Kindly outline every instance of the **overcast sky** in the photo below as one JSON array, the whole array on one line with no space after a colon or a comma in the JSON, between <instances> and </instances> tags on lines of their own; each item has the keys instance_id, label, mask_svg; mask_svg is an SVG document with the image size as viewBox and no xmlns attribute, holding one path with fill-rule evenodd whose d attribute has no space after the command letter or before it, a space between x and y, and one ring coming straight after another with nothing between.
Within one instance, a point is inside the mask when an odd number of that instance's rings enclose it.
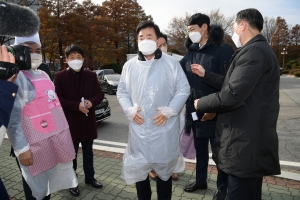
<instances>
[{"instance_id":1,"label":"overcast sky","mask_svg":"<svg viewBox=\"0 0 300 200\"><path fill-rule=\"evenodd\" d=\"M136 0L139 4L144 10L147 15L152 15L154 22L159 26L162 31L168 30L168 25L173 17L183 17L186 12L193 14L197 12L208 13L212 10L220 9L220 12L225 14L227 16L235 15L239 11L243 9L250 8L256 8L261 12L263 16L274 17L280 16L286 20L287 24L293 26L300 23L300 0ZM104 0L92 0L92 2L96 4L101 5ZM77 1L82 2L82 0Z\"/></svg>"}]
</instances>

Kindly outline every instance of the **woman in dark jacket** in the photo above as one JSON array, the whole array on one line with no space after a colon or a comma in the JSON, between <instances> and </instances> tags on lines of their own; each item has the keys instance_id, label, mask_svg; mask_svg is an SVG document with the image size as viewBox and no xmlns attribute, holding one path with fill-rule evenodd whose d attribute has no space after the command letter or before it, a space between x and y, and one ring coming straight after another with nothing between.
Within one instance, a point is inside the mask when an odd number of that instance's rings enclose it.
<instances>
[{"instance_id":1,"label":"woman in dark jacket","mask_svg":"<svg viewBox=\"0 0 300 200\"><path fill-rule=\"evenodd\" d=\"M184 190L187 192L192 192L198 189L207 189L207 169L209 156L208 145L209 141L212 147L214 141L216 124L216 116L212 120L204 121L200 121L204 117L204 112L197 112L198 120L193 120L192 113L196 111L194 107L194 100L219 91L219 90L203 82L203 78L193 73L191 69L191 64L199 64L207 70L224 76L228 64L234 52L232 48L227 44L223 43L224 35L223 29L218 25L214 25L210 26L210 21L209 17L201 13L197 13L190 17L188 26L189 32L189 37L186 41L186 47L188 50L186 54L180 63L187 76L191 89L191 94L186 104L186 123L185 130L189 134L192 128L195 136L194 141L196 151L196 181L193 183L186 186ZM218 190L224 190L225 194L227 187L226 182L227 182L226 178L222 181L219 176L217 182Z\"/></svg>"}]
</instances>

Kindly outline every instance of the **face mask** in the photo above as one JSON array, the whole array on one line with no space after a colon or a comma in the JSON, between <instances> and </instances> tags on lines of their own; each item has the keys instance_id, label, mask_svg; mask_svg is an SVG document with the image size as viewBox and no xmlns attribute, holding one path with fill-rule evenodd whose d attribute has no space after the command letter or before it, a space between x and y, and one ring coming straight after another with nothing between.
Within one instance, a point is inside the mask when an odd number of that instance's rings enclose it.
<instances>
[{"instance_id":1,"label":"face mask","mask_svg":"<svg viewBox=\"0 0 300 200\"><path fill-rule=\"evenodd\" d=\"M75 71L77 72L80 71L81 68L83 64L83 61L81 60L73 60L68 62L69 67L70 67Z\"/></svg>"},{"instance_id":2,"label":"face mask","mask_svg":"<svg viewBox=\"0 0 300 200\"><path fill-rule=\"evenodd\" d=\"M167 47L166 46L162 46L160 49L163 51L161 52L167 53Z\"/></svg>"},{"instance_id":3,"label":"face mask","mask_svg":"<svg viewBox=\"0 0 300 200\"><path fill-rule=\"evenodd\" d=\"M31 69L35 70L36 69L39 67L42 62L42 56L41 54L33 53L31 55Z\"/></svg>"},{"instance_id":4,"label":"face mask","mask_svg":"<svg viewBox=\"0 0 300 200\"><path fill-rule=\"evenodd\" d=\"M152 40L144 40L138 43L139 52L140 50L143 54L144 55L150 55L155 52L155 51L157 48L156 42Z\"/></svg>"},{"instance_id":5,"label":"face mask","mask_svg":"<svg viewBox=\"0 0 300 200\"><path fill-rule=\"evenodd\" d=\"M231 39L232 39L237 48L243 47L242 46L242 44L240 42L240 35L242 34L238 35L235 31L234 34L233 34Z\"/></svg>"},{"instance_id":6,"label":"face mask","mask_svg":"<svg viewBox=\"0 0 300 200\"><path fill-rule=\"evenodd\" d=\"M193 43L199 43L201 39L201 35L200 32L196 31L198 32L191 32L189 33L189 37Z\"/></svg>"}]
</instances>

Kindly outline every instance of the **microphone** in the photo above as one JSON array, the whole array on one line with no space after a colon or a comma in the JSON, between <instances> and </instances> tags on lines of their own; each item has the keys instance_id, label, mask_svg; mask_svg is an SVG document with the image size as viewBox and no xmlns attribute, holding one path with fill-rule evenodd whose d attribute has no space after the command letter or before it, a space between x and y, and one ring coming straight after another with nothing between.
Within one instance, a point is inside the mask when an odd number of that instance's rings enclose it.
<instances>
[{"instance_id":1,"label":"microphone","mask_svg":"<svg viewBox=\"0 0 300 200\"><path fill-rule=\"evenodd\" d=\"M24 37L28 37L33 35L38 32L39 28L40 22L38 17L34 11L27 7L1 1L0 2L0 35L13 36Z\"/></svg>"}]
</instances>

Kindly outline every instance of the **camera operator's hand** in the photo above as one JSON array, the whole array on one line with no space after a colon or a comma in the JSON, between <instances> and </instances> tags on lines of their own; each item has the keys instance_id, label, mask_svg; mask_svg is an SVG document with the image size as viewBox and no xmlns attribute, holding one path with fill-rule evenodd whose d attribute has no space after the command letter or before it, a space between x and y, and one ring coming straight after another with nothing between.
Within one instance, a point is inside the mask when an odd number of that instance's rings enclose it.
<instances>
[{"instance_id":1,"label":"camera operator's hand","mask_svg":"<svg viewBox=\"0 0 300 200\"><path fill-rule=\"evenodd\" d=\"M7 81L12 82L14 82L17 77L17 74L14 74L11 78L7 79Z\"/></svg>"},{"instance_id":2,"label":"camera operator's hand","mask_svg":"<svg viewBox=\"0 0 300 200\"><path fill-rule=\"evenodd\" d=\"M2 45L0 51L0 61L6 62L15 63L15 59L13 55L9 52L8 53L7 49L5 45Z\"/></svg>"},{"instance_id":3,"label":"camera operator's hand","mask_svg":"<svg viewBox=\"0 0 300 200\"><path fill-rule=\"evenodd\" d=\"M15 58L11 53L7 51L7 49L5 45L2 45L0 49L0 61L3 62L15 63ZM7 81L12 82L14 82L17 77L17 74L14 74L13 76L8 79L7 80Z\"/></svg>"}]
</instances>

